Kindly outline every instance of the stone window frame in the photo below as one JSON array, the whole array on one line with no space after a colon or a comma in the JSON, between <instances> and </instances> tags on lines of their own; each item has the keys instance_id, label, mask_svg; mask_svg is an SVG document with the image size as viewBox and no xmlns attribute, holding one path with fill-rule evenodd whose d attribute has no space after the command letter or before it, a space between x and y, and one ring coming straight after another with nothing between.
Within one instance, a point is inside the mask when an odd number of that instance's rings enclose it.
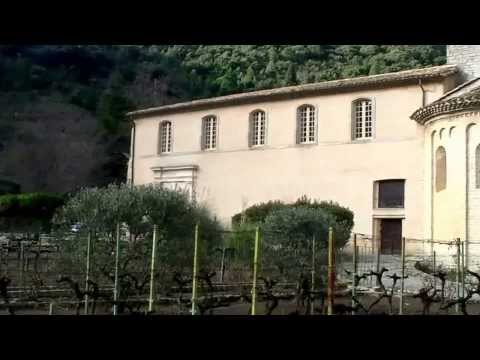
<instances>
[{"instance_id":1,"label":"stone window frame","mask_svg":"<svg viewBox=\"0 0 480 360\"><path fill-rule=\"evenodd\" d=\"M173 123L169 120L164 120L160 122L159 127L159 137L157 153L160 155L168 154L173 152ZM169 126L168 133L165 133L165 127L166 127Z\"/></svg>"},{"instance_id":2,"label":"stone window frame","mask_svg":"<svg viewBox=\"0 0 480 360\"><path fill-rule=\"evenodd\" d=\"M375 180L374 182L373 199L374 209L384 210L389 209L405 209L406 195L406 190L407 182L405 178L386 178L388 179L383 179ZM401 206L385 207L381 207L380 204L380 187L381 183L390 182L392 181L396 181L404 183L403 184L403 203Z\"/></svg>"},{"instance_id":3,"label":"stone window frame","mask_svg":"<svg viewBox=\"0 0 480 360\"><path fill-rule=\"evenodd\" d=\"M218 139L219 121L217 116L212 114L208 114L202 118L201 141L201 151L213 151L217 150L218 146ZM207 130L207 125L211 120L215 121L213 126L209 125Z\"/></svg>"},{"instance_id":4,"label":"stone window frame","mask_svg":"<svg viewBox=\"0 0 480 360\"><path fill-rule=\"evenodd\" d=\"M318 143L318 108L311 104L303 104L298 106L296 110L296 145L313 145ZM303 126L302 111L307 108L311 109L310 110L306 123L305 128L308 129L305 133L305 137L308 138L308 141L302 139L303 135ZM311 117L311 112L313 108L313 131L311 128L312 124ZM311 139L313 135L313 141Z\"/></svg>"},{"instance_id":5,"label":"stone window frame","mask_svg":"<svg viewBox=\"0 0 480 360\"><path fill-rule=\"evenodd\" d=\"M267 123L268 125L267 112L264 110L259 108L254 110L250 112L249 117L248 144L250 148L258 148L266 146L267 142ZM259 131L255 129L256 126L254 122L258 120L254 117L258 114L263 114L263 119L260 120L263 121L263 127L264 128L260 127ZM259 143L256 141L258 135L261 140L263 136L263 143Z\"/></svg>"},{"instance_id":6,"label":"stone window frame","mask_svg":"<svg viewBox=\"0 0 480 360\"><path fill-rule=\"evenodd\" d=\"M376 108L375 99L372 97L361 97L354 99L351 103L351 141L357 142L370 141L374 139L376 135ZM358 108L358 103L363 103L368 101L370 104L370 124L371 122L370 136L366 137L365 135L365 127L366 117L362 115L361 121L360 136L358 136Z\"/></svg>"},{"instance_id":7,"label":"stone window frame","mask_svg":"<svg viewBox=\"0 0 480 360\"><path fill-rule=\"evenodd\" d=\"M439 192L445 190L447 186L447 155L446 150L444 146L440 145L435 151L435 188L436 192Z\"/></svg>"}]
</instances>

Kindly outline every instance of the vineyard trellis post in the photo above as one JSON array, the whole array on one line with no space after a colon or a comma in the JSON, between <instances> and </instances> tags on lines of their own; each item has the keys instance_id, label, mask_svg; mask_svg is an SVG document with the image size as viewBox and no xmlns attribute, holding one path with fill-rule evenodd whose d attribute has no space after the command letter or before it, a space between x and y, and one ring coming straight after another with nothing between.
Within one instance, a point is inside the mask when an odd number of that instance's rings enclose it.
<instances>
[{"instance_id":1,"label":"vineyard trellis post","mask_svg":"<svg viewBox=\"0 0 480 360\"><path fill-rule=\"evenodd\" d=\"M433 254L433 284L434 292L436 288L436 275L435 277L436 271L436 252L434 249Z\"/></svg>"},{"instance_id":2,"label":"vineyard trellis post","mask_svg":"<svg viewBox=\"0 0 480 360\"><path fill-rule=\"evenodd\" d=\"M311 292L314 293L315 289L315 281L316 271L315 267L316 241L315 235L313 235L312 240L312 255L311 274ZM313 296L310 304L311 306L310 312L312 316L314 313L314 297Z\"/></svg>"},{"instance_id":3,"label":"vineyard trellis post","mask_svg":"<svg viewBox=\"0 0 480 360\"><path fill-rule=\"evenodd\" d=\"M155 224L153 225L152 248L151 262L150 277L150 288L149 299L149 303L148 312L152 312L153 308L154 296L154 279L155 265L156 253L157 231L157 225Z\"/></svg>"},{"instance_id":4,"label":"vineyard trellis post","mask_svg":"<svg viewBox=\"0 0 480 360\"><path fill-rule=\"evenodd\" d=\"M461 291L462 297L465 297L465 243L463 240L461 243L461 281L462 293Z\"/></svg>"},{"instance_id":5,"label":"vineyard trellis post","mask_svg":"<svg viewBox=\"0 0 480 360\"><path fill-rule=\"evenodd\" d=\"M24 246L24 242L22 241L20 241L20 263L19 261L20 266L21 286L24 287L24 272L25 268L24 253L25 255Z\"/></svg>"},{"instance_id":6,"label":"vineyard trellis post","mask_svg":"<svg viewBox=\"0 0 480 360\"><path fill-rule=\"evenodd\" d=\"M221 250L222 250L221 262L220 267L219 279L221 284L223 284L224 280L225 268L225 264L226 248L225 244L224 244Z\"/></svg>"},{"instance_id":7,"label":"vineyard trellis post","mask_svg":"<svg viewBox=\"0 0 480 360\"><path fill-rule=\"evenodd\" d=\"M379 273L380 271L381 253L381 239L379 236L375 236L374 234L376 250L376 272ZM380 286L379 280L377 277L376 282L376 286Z\"/></svg>"},{"instance_id":8,"label":"vineyard trellis post","mask_svg":"<svg viewBox=\"0 0 480 360\"><path fill-rule=\"evenodd\" d=\"M460 297L460 248L460 238L457 238L455 243L456 247L456 251L457 255L456 260L456 289L457 301ZM459 303L457 302L455 306L455 310L458 315L459 312Z\"/></svg>"},{"instance_id":9,"label":"vineyard trellis post","mask_svg":"<svg viewBox=\"0 0 480 360\"><path fill-rule=\"evenodd\" d=\"M357 268L357 235L355 232L353 235L353 256L352 283L352 308L354 308L356 304L354 299L356 299L356 288ZM352 315L355 315L355 310L352 310Z\"/></svg>"},{"instance_id":10,"label":"vineyard trellis post","mask_svg":"<svg viewBox=\"0 0 480 360\"><path fill-rule=\"evenodd\" d=\"M118 307L117 303L118 301L118 278L119 262L120 240L120 223L117 223L116 236L116 240L115 269L114 290L114 297L113 316L117 315L117 311Z\"/></svg>"},{"instance_id":11,"label":"vineyard trellis post","mask_svg":"<svg viewBox=\"0 0 480 360\"><path fill-rule=\"evenodd\" d=\"M199 230L199 226L197 223L195 227L194 240L194 258L193 265L192 286L192 298L191 302L192 304L191 313L192 315L196 315L196 311L197 291L197 278L198 256L198 250Z\"/></svg>"},{"instance_id":12,"label":"vineyard trellis post","mask_svg":"<svg viewBox=\"0 0 480 360\"><path fill-rule=\"evenodd\" d=\"M87 247L86 262L86 266L85 287L85 297L84 314L87 315L88 313L88 294L89 282L90 262L91 237L91 233L89 230L87 237Z\"/></svg>"},{"instance_id":13,"label":"vineyard trellis post","mask_svg":"<svg viewBox=\"0 0 480 360\"><path fill-rule=\"evenodd\" d=\"M259 227L257 226L255 230L255 244L254 253L253 274L252 289L251 310L251 315L256 315L256 308L257 286L257 278L258 266L259 244L260 240L259 239Z\"/></svg>"},{"instance_id":14,"label":"vineyard trellis post","mask_svg":"<svg viewBox=\"0 0 480 360\"><path fill-rule=\"evenodd\" d=\"M401 287L400 292L399 311L399 315L403 315L404 305L404 296L405 276L405 258L406 254L405 253L406 241L405 237L402 237L401 252Z\"/></svg>"},{"instance_id":15,"label":"vineyard trellis post","mask_svg":"<svg viewBox=\"0 0 480 360\"><path fill-rule=\"evenodd\" d=\"M333 231L332 227L329 227L328 234L328 289L327 294L328 302L327 315L333 315L334 298L335 280L335 261L334 242Z\"/></svg>"}]
</instances>

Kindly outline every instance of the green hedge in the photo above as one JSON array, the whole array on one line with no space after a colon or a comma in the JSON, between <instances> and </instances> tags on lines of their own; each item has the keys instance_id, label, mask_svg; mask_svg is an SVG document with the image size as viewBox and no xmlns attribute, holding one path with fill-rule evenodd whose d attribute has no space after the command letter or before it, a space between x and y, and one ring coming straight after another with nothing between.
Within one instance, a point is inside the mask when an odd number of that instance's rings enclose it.
<instances>
[{"instance_id":1,"label":"green hedge","mask_svg":"<svg viewBox=\"0 0 480 360\"><path fill-rule=\"evenodd\" d=\"M4 180L0 180L0 195L11 194L18 194L20 191L20 185L16 183L9 181Z\"/></svg>"},{"instance_id":2,"label":"green hedge","mask_svg":"<svg viewBox=\"0 0 480 360\"><path fill-rule=\"evenodd\" d=\"M2 227L7 228L23 228L30 227L46 229L49 225L55 211L60 206L65 202L64 197L56 194L40 193L25 193L23 194L10 194L0 196L0 218Z\"/></svg>"},{"instance_id":3,"label":"green hedge","mask_svg":"<svg viewBox=\"0 0 480 360\"><path fill-rule=\"evenodd\" d=\"M338 203L331 201L322 201L312 200L305 196L303 196L295 202L290 204L279 201L271 201L264 203L256 204L248 208L242 213L238 213L232 217L232 221L233 225L238 225L241 221L244 215L246 222L253 223L263 223L268 215L275 210L277 210L294 207L305 207L317 209L319 208L334 216L338 223L344 222L348 229L352 229L354 224L354 215L351 210L338 204Z\"/></svg>"}]
</instances>

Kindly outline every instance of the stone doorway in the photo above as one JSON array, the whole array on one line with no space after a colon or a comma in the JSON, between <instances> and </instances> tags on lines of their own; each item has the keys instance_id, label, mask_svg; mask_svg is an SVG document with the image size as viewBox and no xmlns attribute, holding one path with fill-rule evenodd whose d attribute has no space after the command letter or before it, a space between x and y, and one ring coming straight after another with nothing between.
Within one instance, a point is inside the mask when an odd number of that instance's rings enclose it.
<instances>
[{"instance_id":1,"label":"stone doorway","mask_svg":"<svg viewBox=\"0 0 480 360\"><path fill-rule=\"evenodd\" d=\"M380 250L382 255L396 255L401 253L402 237L402 219L380 219Z\"/></svg>"}]
</instances>

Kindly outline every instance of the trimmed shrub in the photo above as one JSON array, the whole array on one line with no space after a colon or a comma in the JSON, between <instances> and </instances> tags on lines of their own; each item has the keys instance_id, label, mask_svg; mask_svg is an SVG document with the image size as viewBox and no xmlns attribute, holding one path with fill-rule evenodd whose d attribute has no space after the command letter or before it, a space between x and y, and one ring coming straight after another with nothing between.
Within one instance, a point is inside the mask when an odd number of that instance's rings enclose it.
<instances>
[{"instance_id":1,"label":"trimmed shrub","mask_svg":"<svg viewBox=\"0 0 480 360\"><path fill-rule=\"evenodd\" d=\"M303 196L293 203L289 204L279 201L271 201L254 205L248 208L242 213L238 213L232 217L232 223L235 225L240 223L243 216L245 216L245 221L251 223L263 223L268 216L274 211L287 208L304 207L316 209L322 209L334 217L337 223L342 224L351 231L354 225L354 215L351 210L338 204L338 203L331 201L322 201L320 202L316 200L313 201L305 196Z\"/></svg>"},{"instance_id":2,"label":"trimmed shrub","mask_svg":"<svg viewBox=\"0 0 480 360\"><path fill-rule=\"evenodd\" d=\"M1 227L5 229L28 229L34 231L49 230L50 226L50 222L56 209L65 203L64 197L56 194L42 193L26 193L24 194L10 194L0 196L0 209Z\"/></svg>"}]
</instances>

